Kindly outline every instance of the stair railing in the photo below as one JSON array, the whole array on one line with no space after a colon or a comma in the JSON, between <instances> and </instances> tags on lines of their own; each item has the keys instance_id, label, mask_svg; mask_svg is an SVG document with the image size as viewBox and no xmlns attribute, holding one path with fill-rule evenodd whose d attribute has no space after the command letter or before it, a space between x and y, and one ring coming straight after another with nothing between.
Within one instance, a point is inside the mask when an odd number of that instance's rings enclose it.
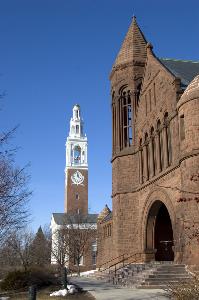
<instances>
[{"instance_id":1,"label":"stair railing","mask_svg":"<svg viewBox=\"0 0 199 300\"><path fill-rule=\"evenodd\" d=\"M102 269L102 266L106 265L112 262L117 259L117 262L111 264L106 267L104 267L102 271L108 270L109 277L112 275L110 274L114 274L113 278L112 279L114 284L115 279L117 275L118 270L133 263L138 262L140 261L143 253L134 253L130 255L126 254L123 254L106 262L100 266L99 270L99 272L101 267Z\"/></svg>"},{"instance_id":2,"label":"stair railing","mask_svg":"<svg viewBox=\"0 0 199 300\"><path fill-rule=\"evenodd\" d=\"M112 278L113 283L114 285L117 275L117 273L120 269L133 263L139 262L143 253L132 253L134 254L127 256L125 259L125 255L124 255L122 260L108 267L109 271L109 277L111 277L111 274L115 274L114 275Z\"/></svg>"}]
</instances>

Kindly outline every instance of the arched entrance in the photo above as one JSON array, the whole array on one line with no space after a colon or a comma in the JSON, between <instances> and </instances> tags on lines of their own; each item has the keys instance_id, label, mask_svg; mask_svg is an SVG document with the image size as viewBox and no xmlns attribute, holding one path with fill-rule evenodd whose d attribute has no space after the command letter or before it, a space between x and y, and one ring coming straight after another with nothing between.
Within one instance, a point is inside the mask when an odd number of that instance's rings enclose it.
<instances>
[{"instance_id":1,"label":"arched entrance","mask_svg":"<svg viewBox=\"0 0 199 300\"><path fill-rule=\"evenodd\" d=\"M163 202L156 200L152 205L149 211L148 215L146 231L146 251L150 251L155 253L155 261L174 261L174 253L172 249L173 243L173 231L171 221L168 210Z\"/></svg>"}]
</instances>

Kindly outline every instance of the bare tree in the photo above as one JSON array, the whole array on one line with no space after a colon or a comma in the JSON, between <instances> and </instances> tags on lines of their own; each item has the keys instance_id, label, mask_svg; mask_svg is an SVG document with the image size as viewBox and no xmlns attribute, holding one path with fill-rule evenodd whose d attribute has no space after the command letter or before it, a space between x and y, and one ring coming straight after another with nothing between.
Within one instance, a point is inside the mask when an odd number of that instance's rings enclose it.
<instances>
[{"instance_id":1,"label":"bare tree","mask_svg":"<svg viewBox=\"0 0 199 300\"><path fill-rule=\"evenodd\" d=\"M91 247L92 242L96 240L96 223L91 223L88 218L88 216L84 216L80 214L72 215L68 214L64 214L64 217L62 221L62 225L58 228L56 230L53 234L52 241L52 258L59 266L63 267L67 265L70 267L75 265L77 268L78 274L80 274L80 264L81 260Z\"/></svg>"},{"instance_id":2,"label":"bare tree","mask_svg":"<svg viewBox=\"0 0 199 300\"><path fill-rule=\"evenodd\" d=\"M13 136L17 128L15 128L9 132L0 134L0 244L4 241L9 231L22 227L27 219L28 215L28 208L27 206L29 198L31 194L27 186L29 180L29 176L26 171L27 167L20 168L15 165L15 156L16 148L13 149L8 147L8 142Z\"/></svg>"},{"instance_id":3,"label":"bare tree","mask_svg":"<svg viewBox=\"0 0 199 300\"><path fill-rule=\"evenodd\" d=\"M63 269L69 262L69 256L70 252L69 243L68 229L63 226L60 228L56 229L53 233L52 238L51 257L51 262L54 263L58 265L60 269Z\"/></svg>"},{"instance_id":4,"label":"bare tree","mask_svg":"<svg viewBox=\"0 0 199 300\"><path fill-rule=\"evenodd\" d=\"M24 271L27 271L28 269L32 264L32 255L31 246L33 242L34 238L34 234L26 229L27 230L25 230L24 229L20 231L20 230L13 232L8 238L6 242L7 247L11 249L15 258L15 259L19 261L21 266L24 268Z\"/></svg>"}]
</instances>

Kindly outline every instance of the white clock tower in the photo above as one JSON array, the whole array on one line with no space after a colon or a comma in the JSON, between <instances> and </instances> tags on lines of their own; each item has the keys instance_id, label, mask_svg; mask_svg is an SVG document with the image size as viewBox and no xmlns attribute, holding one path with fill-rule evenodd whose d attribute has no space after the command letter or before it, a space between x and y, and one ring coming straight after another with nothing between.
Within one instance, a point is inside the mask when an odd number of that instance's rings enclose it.
<instances>
[{"instance_id":1,"label":"white clock tower","mask_svg":"<svg viewBox=\"0 0 199 300\"><path fill-rule=\"evenodd\" d=\"M84 133L83 126L84 124L81 118L80 106L76 104L73 108L73 115L70 121L70 130L69 135L66 142L66 156L65 179L65 212L70 213L75 213L88 214L88 171L87 152L87 148L88 144L86 135Z\"/></svg>"}]
</instances>

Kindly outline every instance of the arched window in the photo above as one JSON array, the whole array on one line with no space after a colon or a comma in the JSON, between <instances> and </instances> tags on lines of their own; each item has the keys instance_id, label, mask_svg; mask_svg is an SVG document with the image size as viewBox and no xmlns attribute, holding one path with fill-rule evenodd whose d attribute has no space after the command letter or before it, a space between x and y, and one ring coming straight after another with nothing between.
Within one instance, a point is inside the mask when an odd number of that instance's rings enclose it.
<instances>
[{"instance_id":1,"label":"arched window","mask_svg":"<svg viewBox=\"0 0 199 300\"><path fill-rule=\"evenodd\" d=\"M79 134L79 125L76 125L76 134Z\"/></svg>"},{"instance_id":2,"label":"arched window","mask_svg":"<svg viewBox=\"0 0 199 300\"><path fill-rule=\"evenodd\" d=\"M132 145L132 114L131 103L130 90L124 89L120 91L122 92L121 93L119 101L120 101L120 149L122 149L124 148Z\"/></svg>"},{"instance_id":3,"label":"arched window","mask_svg":"<svg viewBox=\"0 0 199 300\"><path fill-rule=\"evenodd\" d=\"M74 153L73 154L74 160L74 164L80 164L81 162L81 147L78 145L77 144L74 148Z\"/></svg>"},{"instance_id":4,"label":"arched window","mask_svg":"<svg viewBox=\"0 0 199 300\"><path fill-rule=\"evenodd\" d=\"M169 167L171 165L172 157L172 151L171 142L171 138L170 123L168 117L168 112L166 112L164 116L165 129L166 139L166 150L168 154L168 163Z\"/></svg>"}]
</instances>

